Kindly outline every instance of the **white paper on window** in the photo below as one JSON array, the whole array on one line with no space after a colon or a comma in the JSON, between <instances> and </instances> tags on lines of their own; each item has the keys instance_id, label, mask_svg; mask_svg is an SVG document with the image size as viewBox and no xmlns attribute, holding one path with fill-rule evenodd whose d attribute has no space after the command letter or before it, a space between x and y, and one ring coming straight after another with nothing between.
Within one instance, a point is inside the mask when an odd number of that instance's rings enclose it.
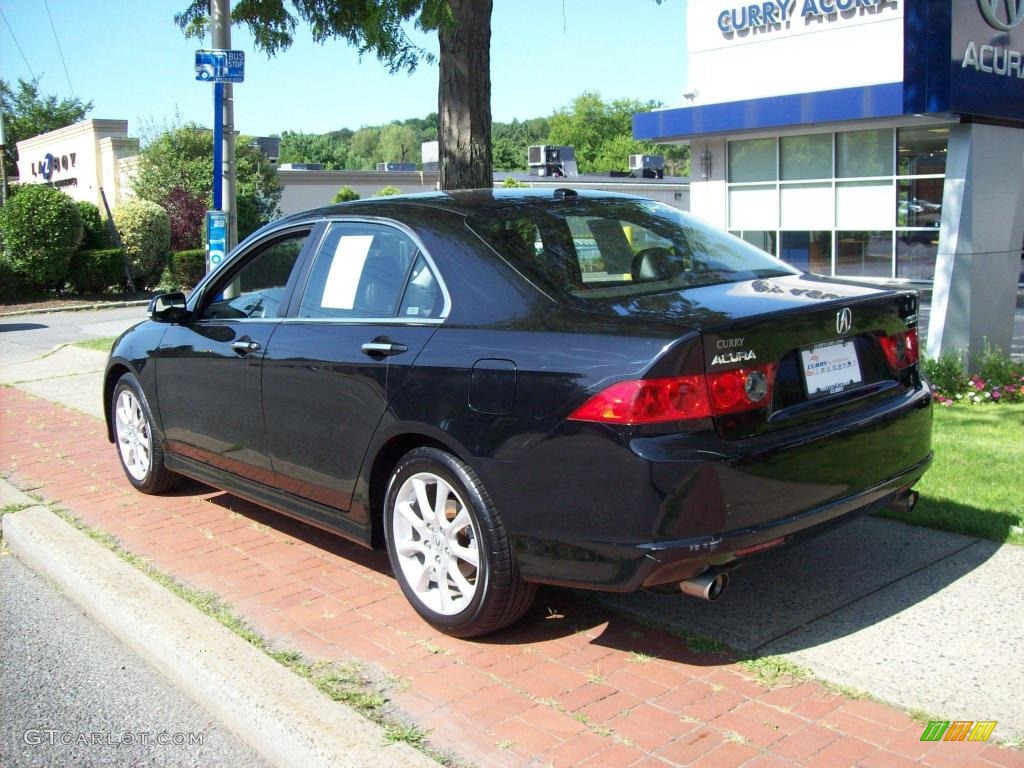
<instances>
[{"instance_id":1,"label":"white paper on window","mask_svg":"<svg viewBox=\"0 0 1024 768\"><path fill-rule=\"evenodd\" d=\"M373 235L354 235L350 236L342 236L337 244L321 300L321 308L332 309L351 310L354 306L356 293L363 268L374 237Z\"/></svg>"}]
</instances>

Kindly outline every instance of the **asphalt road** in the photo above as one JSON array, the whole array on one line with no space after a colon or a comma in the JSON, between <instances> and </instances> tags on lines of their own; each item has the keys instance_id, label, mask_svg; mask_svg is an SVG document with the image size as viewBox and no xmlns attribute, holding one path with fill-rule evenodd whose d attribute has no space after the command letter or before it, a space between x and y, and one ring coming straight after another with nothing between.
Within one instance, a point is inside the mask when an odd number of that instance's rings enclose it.
<instances>
[{"instance_id":1,"label":"asphalt road","mask_svg":"<svg viewBox=\"0 0 1024 768\"><path fill-rule=\"evenodd\" d=\"M46 581L11 554L0 550L0 763L8 768L23 766L97 766L267 766L266 762L198 705L185 697L158 673L136 657Z\"/></svg>"},{"instance_id":2,"label":"asphalt road","mask_svg":"<svg viewBox=\"0 0 1024 768\"><path fill-rule=\"evenodd\" d=\"M0 364L9 364L31 360L51 350L57 345L75 341L116 336L136 323L146 318L146 306L137 306L115 309L72 312L60 312L0 318Z\"/></svg>"}]
</instances>

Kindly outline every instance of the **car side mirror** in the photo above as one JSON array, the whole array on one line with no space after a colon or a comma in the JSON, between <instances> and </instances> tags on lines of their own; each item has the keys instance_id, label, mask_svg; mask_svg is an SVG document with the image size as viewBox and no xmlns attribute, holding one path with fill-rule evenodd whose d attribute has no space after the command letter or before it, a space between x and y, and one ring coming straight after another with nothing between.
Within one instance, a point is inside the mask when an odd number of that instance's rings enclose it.
<instances>
[{"instance_id":1,"label":"car side mirror","mask_svg":"<svg viewBox=\"0 0 1024 768\"><path fill-rule=\"evenodd\" d=\"M155 295L150 301L148 311L150 318L156 322L173 323L181 322L187 318L189 313L186 307L186 295L181 292L172 292Z\"/></svg>"}]
</instances>

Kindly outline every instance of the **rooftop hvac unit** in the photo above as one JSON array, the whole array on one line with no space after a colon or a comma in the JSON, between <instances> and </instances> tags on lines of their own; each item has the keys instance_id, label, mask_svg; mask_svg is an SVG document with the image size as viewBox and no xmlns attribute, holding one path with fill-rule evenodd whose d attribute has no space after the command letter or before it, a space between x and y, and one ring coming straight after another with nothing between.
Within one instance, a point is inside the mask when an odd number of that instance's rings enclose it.
<instances>
[{"instance_id":1,"label":"rooftop hvac unit","mask_svg":"<svg viewBox=\"0 0 1024 768\"><path fill-rule=\"evenodd\" d=\"M645 178L664 178L664 157L659 155L633 154L629 156L629 167L634 176L639 176Z\"/></svg>"},{"instance_id":2,"label":"rooftop hvac unit","mask_svg":"<svg viewBox=\"0 0 1024 768\"><path fill-rule=\"evenodd\" d=\"M540 145L528 146L528 163L531 174L542 176L574 176L578 175L574 146Z\"/></svg>"},{"instance_id":3,"label":"rooftop hvac unit","mask_svg":"<svg viewBox=\"0 0 1024 768\"><path fill-rule=\"evenodd\" d=\"M316 171L320 171L324 170L324 163L284 163L279 166L279 170L293 170Z\"/></svg>"},{"instance_id":4,"label":"rooftop hvac unit","mask_svg":"<svg viewBox=\"0 0 1024 768\"><path fill-rule=\"evenodd\" d=\"M376 163L376 170L379 172L413 172L417 171L416 163L390 162L386 163Z\"/></svg>"}]
</instances>

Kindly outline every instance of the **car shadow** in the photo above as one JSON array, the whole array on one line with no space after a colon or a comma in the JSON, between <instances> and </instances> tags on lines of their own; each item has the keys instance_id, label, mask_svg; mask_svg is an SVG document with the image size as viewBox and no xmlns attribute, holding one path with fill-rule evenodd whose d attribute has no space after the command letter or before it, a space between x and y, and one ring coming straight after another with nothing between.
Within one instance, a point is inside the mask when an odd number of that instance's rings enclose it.
<instances>
[{"instance_id":1,"label":"car shadow","mask_svg":"<svg viewBox=\"0 0 1024 768\"><path fill-rule=\"evenodd\" d=\"M48 328L49 326L37 323L0 323L0 332L11 332L35 330Z\"/></svg>"},{"instance_id":2,"label":"car shadow","mask_svg":"<svg viewBox=\"0 0 1024 768\"><path fill-rule=\"evenodd\" d=\"M997 543L867 516L817 537L749 558L732 572L732 585L718 601L710 602L680 596L649 593L612 594L543 586L530 612L512 627L481 638L476 642L501 645L546 642L587 631L592 643L626 652L697 665L722 665L750 655L786 653L816 646L885 620L930 597L985 563L999 549ZM365 548L320 529L190 480L170 496L191 497L210 494L207 501L309 544L327 553L393 578L386 552ZM960 513L976 515L979 511L962 505ZM884 590L885 600L871 599Z\"/></svg>"}]
</instances>

